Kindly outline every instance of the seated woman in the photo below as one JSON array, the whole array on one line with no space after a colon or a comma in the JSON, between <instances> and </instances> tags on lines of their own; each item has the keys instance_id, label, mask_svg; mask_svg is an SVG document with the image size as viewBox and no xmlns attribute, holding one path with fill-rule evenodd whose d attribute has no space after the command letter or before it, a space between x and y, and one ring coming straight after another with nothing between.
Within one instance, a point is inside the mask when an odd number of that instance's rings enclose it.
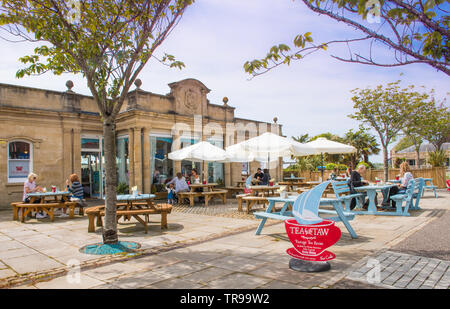
<instances>
[{"instance_id":1,"label":"seated woman","mask_svg":"<svg viewBox=\"0 0 450 309\"><path fill-rule=\"evenodd\" d=\"M192 172L191 180L193 184L201 184L201 180L199 175L196 169L193 169ZM194 192L203 192L203 188L196 188L195 187ZM203 199L203 197L199 197L199 198L200 203Z\"/></svg>"},{"instance_id":2,"label":"seated woman","mask_svg":"<svg viewBox=\"0 0 450 309\"><path fill-rule=\"evenodd\" d=\"M23 202L28 203L30 203L31 198L27 194L38 192L44 192L44 190L39 186L37 186L35 180L37 179L37 175L33 173L30 173L27 178L27 180L24 184L23 201ZM47 216L46 214L41 211L41 212L36 213L36 217L37 219L46 218ZM38 198L32 203L40 203L42 199Z\"/></svg>"},{"instance_id":3,"label":"seated woman","mask_svg":"<svg viewBox=\"0 0 450 309\"><path fill-rule=\"evenodd\" d=\"M383 193L384 199L382 205L385 206L390 206L390 205L392 201L392 207L395 207L396 205L395 201L391 200L390 196L398 194L404 194L406 191L406 189L410 180L415 179L410 171L410 167L408 163L406 161L400 164L400 172L401 182L395 186L389 188L389 192L388 190L384 190Z\"/></svg>"},{"instance_id":4,"label":"seated woman","mask_svg":"<svg viewBox=\"0 0 450 309\"><path fill-rule=\"evenodd\" d=\"M37 175L33 173L30 173L27 178L27 180L24 184L23 198L23 202L28 203L30 202L30 198L27 194L38 192L43 192L43 189L39 186L37 186L35 181L37 177ZM40 203L41 199L37 199L33 202L36 203Z\"/></svg>"},{"instance_id":5,"label":"seated woman","mask_svg":"<svg viewBox=\"0 0 450 309\"><path fill-rule=\"evenodd\" d=\"M73 194L70 197L70 201L75 202L76 202L82 206L87 206L85 201L84 200L84 190L80 182L80 180L77 174L73 174L69 177L70 179L70 183L72 183L72 186L69 186L69 180L66 180L66 182L67 190ZM64 214L61 216L66 216L65 213L65 208L64 210Z\"/></svg>"}]
</instances>

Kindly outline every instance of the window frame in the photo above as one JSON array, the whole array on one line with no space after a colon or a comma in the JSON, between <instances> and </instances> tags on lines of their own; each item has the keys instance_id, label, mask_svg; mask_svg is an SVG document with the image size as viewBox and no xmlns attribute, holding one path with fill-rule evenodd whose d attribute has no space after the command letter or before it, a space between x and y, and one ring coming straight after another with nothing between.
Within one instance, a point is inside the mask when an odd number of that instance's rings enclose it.
<instances>
[{"instance_id":1,"label":"window frame","mask_svg":"<svg viewBox=\"0 0 450 309\"><path fill-rule=\"evenodd\" d=\"M10 145L11 143L20 142L27 143L29 146L30 155L28 160L29 162L29 172L28 174L33 172L34 146L32 142L28 140L20 139L15 139L8 141L7 150L6 148L7 156L7 179L8 183L22 183L26 181L27 181L27 179L28 175L20 178L10 178L10 161L18 160L27 160L25 159L10 159Z\"/></svg>"}]
</instances>

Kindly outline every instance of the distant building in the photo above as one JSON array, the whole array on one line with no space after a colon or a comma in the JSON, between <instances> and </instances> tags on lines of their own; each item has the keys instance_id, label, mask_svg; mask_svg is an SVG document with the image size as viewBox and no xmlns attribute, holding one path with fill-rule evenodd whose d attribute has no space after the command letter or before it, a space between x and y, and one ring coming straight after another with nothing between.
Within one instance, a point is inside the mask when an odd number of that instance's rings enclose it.
<instances>
[{"instance_id":1,"label":"distant building","mask_svg":"<svg viewBox=\"0 0 450 309\"><path fill-rule=\"evenodd\" d=\"M391 152L391 161L393 165L397 158L402 159L406 159L410 166L414 167L418 167L420 163L420 167L432 167L428 163L428 152L431 152L435 150L435 147L431 144L421 144L419 152L420 162L418 162L417 160L417 156L414 145L396 152L393 149ZM445 165L448 167L450 166L450 142L442 144L442 149L445 150L447 158Z\"/></svg>"},{"instance_id":2,"label":"distant building","mask_svg":"<svg viewBox=\"0 0 450 309\"><path fill-rule=\"evenodd\" d=\"M117 147L116 158L118 182L123 187L137 186L139 191L146 193L164 192L164 184L179 172L188 176L195 167L210 182L215 182L230 186L241 180L242 174L253 173L260 165L259 161L248 164L211 162L203 164L189 161L173 161L168 159L168 153L172 151L172 143L179 143L183 146L205 140L222 148L238 142L239 133L245 139L250 137L250 127L256 136L268 131L282 135L281 124L251 120L235 117L235 108L229 105L224 97L224 104L211 104L206 95L211 91L201 82L194 79L187 79L169 84L170 91L167 95L156 94L140 89L141 82L136 82L137 89L130 91L117 118L116 129L116 141ZM38 174L38 185L49 188L52 184L64 190L65 180L73 173L79 174L87 197L102 198L104 190L104 169L102 125L97 107L92 97L78 94L71 90L73 83L67 82L68 91L62 92L4 84L0 84L0 208L9 208L9 202L22 201L23 185L30 171ZM282 172L282 159L276 168L271 169L270 174L277 178L281 178ZM173 131L174 124L182 124L188 127L190 133L186 135L185 130ZM225 136L229 125L236 129L236 134ZM217 133L217 127L221 128L224 134ZM199 117L200 126L195 127Z\"/></svg>"}]
</instances>

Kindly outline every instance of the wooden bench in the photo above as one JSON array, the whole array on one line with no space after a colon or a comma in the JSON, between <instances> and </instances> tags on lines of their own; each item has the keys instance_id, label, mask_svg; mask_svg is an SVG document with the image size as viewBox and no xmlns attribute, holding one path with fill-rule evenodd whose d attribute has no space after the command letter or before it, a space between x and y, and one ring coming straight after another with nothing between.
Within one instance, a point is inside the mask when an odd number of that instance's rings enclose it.
<instances>
[{"instance_id":1,"label":"wooden bench","mask_svg":"<svg viewBox=\"0 0 450 309\"><path fill-rule=\"evenodd\" d=\"M139 222L144 225L145 233L148 233L148 229L149 215L156 214L161 214L161 229L168 228L167 218L167 214L171 213L172 205L168 204L158 204L153 206L154 208L133 209L127 210L116 210L117 221L123 216L126 217L133 217ZM89 219L88 232L95 232L95 228L94 221L97 221L96 226L103 226L102 217L105 216L105 206L98 206L96 207L92 207L86 210L86 215L87 213ZM144 219L143 219L139 216L144 216Z\"/></svg>"},{"instance_id":2,"label":"wooden bench","mask_svg":"<svg viewBox=\"0 0 450 309\"><path fill-rule=\"evenodd\" d=\"M254 204L259 203L257 204L262 203L264 206L269 203L266 197L258 196L253 196L249 195L249 196L242 197L242 200L246 202L247 214L249 214L251 209L252 208ZM239 211L242 211L242 207L241 205L241 210Z\"/></svg>"},{"instance_id":3,"label":"wooden bench","mask_svg":"<svg viewBox=\"0 0 450 309\"><path fill-rule=\"evenodd\" d=\"M231 198L233 197L233 194L237 195L243 193L244 191L244 187L240 187L236 186L237 187L230 186L232 187L225 187L225 188L228 192L228 197Z\"/></svg>"},{"instance_id":4,"label":"wooden bench","mask_svg":"<svg viewBox=\"0 0 450 309\"><path fill-rule=\"evenodd\" d=\"M353 198L356 198L357 203L360 209L364 204L363 200L365 196L365 194L364 193L360 193L350 194L350 189L347 183L347 181L332 181L332 187L336 196L336 198L340 199L344 204L344 210L349 211L350 209L350 205Z\"/></svg>"},{"instance_id":5,"label":"wooden bench","mask_svg":"<svg viewBox=\"0 0 450 309\"><path fill-rule=\"evenodd\" d=\"M238 211L241 212L242 212L242 202L243 197L249 196L252 194L248 193L242 193L244 194L240 194L236 195L236 197L238 204Z\"/></svg>"},{"instance_id":6,"label":"wooden bench","mask_svg":"<svg viewBox=\"0 0 450 309\"><path fill-rule=\"evenodd\" d=\"M203 192L179 192L177 193L178 201L178 205L184 204L184 199L188 199L189 200L189 204L190 206L194 206L194 201L195 197L201 197Z\"/></svg>"},{"instance_id":7,"label":"wooden bench","mask_svg":"<svg viewBox=\"0 0 450 309\"><path fill-rule=\"evenodd\" d=\"M54 210L60 208L69 209L69 217L72 218L74 217L74 211L75 207L79 206L79 204L75 202L69 202L47 203L31 203L15 202L10 204L13 208L13 220L18 220L19 216L19 211L21 215L20 220L23 224L26 218L32 211L39 212L41 211L47 214L52 222L54 221Z\"/></svg>"},{"instance_id":8,"label":"wooden bench","mask_svg":"<svg viewBox=\"0 0 450 309\"><path fill-rule=\"evenodd\" d=\"M206 197L205 198L205 206L208 206L209 201L214 198L221 198L224 205L225 203L226 205L226 196L228 192L227 190L213 190L215 191L210 191L202 192L202 196Z\"/></svg>"}]
</instances>

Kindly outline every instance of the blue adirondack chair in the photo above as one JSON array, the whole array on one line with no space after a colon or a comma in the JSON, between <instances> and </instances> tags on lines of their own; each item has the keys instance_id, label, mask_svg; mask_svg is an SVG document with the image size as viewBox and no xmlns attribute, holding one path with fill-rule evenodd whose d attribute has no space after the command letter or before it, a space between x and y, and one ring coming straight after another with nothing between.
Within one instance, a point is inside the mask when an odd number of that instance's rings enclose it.
<instances>
[{"instance_id":1,"label":"blue adirondack chair","mask_svg":"<svg viewBox=\"0 0 450 309\"><path fill-rule=\"evenodd\" d=\"M396 213L399 215L408 216L410 215L408 211L412 202L414 189L415 187L415 180L410 180L407 187L406 192L403 194L397 194L390 197L391 200L395 201L396 205ZM403 210L403 205L404 201L405 203L404 209Z\"/></svg>"},{"instance_id":2,"label":"blue adirondack chair","mask_svg":"<svg viewBox=\"0 0 450 309\"><path fill-rule=\"evenodd\" d=\"M314 188L299 195L294 204L293 207L292 213L294 217L299 224L314 224L322 222L324 220L318 216L320 200L322 196L330 181L328 181L320 184L315 187Z\"/></svg>"},{"instance_id":3,"label":"blue adirondack chair","mask_svg":"<svg viewBox=\"0 0 450 309\"><path fill-rule=\"evenodd\" d=\"M268 198L269 204L265 212L254 212L255 218L262 219L256 231L256 235L260 234L264 226L267 219L284 220L295 218L299 224L314 224L324 221L320 216L319 218L319 213L323 213L329 215L338 215L333 217L327 217L326 220L332 220L336 222L343 222L343 223L349 232L352 238L356 239L357 235L351 226L349 222L354 219L355 215L351 213L342 211L341 202L337 199L330 199L326 198L320 199L330 182L328 181L316 186L310 190L302 193L291 203L286 201L286 199L281 199L285 204L280 212L272 212L274 206L274 202L277 198ZM319 209L319 205L329 205L332 204L335 210L329 210ZM292 205L292 211L287 211L288 205Z\"/></svg>"},{"instance_id":4,"label":"blue adirondack chair","mask_svg":"<svg viewBox=\"0 0 450 309\"><path fill-rule=\"evenodd\" d=\"M415 180L415 184L413 194L413 198L411 201L410 209L415 210L420 210L419 204L421 197L423 194L424 187L425 183L424 178L416 178ZM415 201L412 200L416 199L415 200Z\"/></svg>"},{"instance_id":5,"label":"blue adirondack chair","mask_svg":"<svg viewBox=\"0 0 450 309\"><path fill-rule=\"evenodd\" d=\"M422 192L422 196L424 195L425 189L428 189L433 191L434 193L435 198L437 198L437 195L436 190L437 186L433 185L432 178L425 178L424 181L425 182L423 191ZM427 182L429 182L429 185L427 185Z\"/></svg>"},{"instance_id":6,"label":"blue adirondack chair","mask_svg":"<svg viewBox=\"0 0 450 309\"><path fill-rule=\"evenodd\" d=\"M332 183L332 187L337 198L338 198L344 202L344 210L349 211L350 211L350 205L352 198L356 198L357 203L357 207L362 208L364 201L365 194L363 193L349 194L346 193L350 193L350 189L347 183L347 181L333 181Z\"/></svg>"}]
</instances>

